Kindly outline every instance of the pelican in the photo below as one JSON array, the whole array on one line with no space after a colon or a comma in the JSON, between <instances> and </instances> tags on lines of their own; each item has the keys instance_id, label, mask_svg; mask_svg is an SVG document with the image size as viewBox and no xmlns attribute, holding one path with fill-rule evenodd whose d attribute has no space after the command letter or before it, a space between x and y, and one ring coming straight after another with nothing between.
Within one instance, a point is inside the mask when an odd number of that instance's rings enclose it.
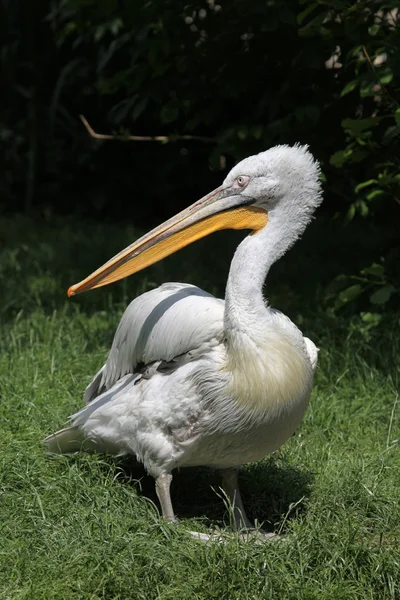
<instances>
[{"instance_id":1,"label":"pelican","mask_svg":"<svg viewBox=\"0 0 400 600\"><path fill-rule=\"evenodd\" d=\"M44 441L50 452L74 452L82 449L121 455L134 455L154 478L163 516L167 521L176 522L170 494L172 472L179 467L208 466L221 470L223 488L232 505L235 527L251 528L243 506L238 483L238 468L245 463L261 459L283 445L299 426L309 401L317 359L317 348L285 315L269 306L263 296L263 285L270 268L294 243L304 231L322 199L318 165L306 147L281 145L242 160L229 173L221 186L133 243L85 279L68 290L69 296L111 283L147 267L198 239L215 231L228 228L251 230L238 247L231 263L224 302L191 284L166 283L134 299L121 318L106 362L87 387L84 396L86 407L70 417L71 425L47 437Z\"/></svg>"}]
</instances>

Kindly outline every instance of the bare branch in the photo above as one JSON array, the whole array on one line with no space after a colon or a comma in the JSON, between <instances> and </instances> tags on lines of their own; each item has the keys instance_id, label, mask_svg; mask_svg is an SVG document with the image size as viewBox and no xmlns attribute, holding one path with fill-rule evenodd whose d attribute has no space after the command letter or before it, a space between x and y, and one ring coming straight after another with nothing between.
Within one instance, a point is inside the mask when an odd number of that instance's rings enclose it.
<instances>
[{"instance_id":1,"label":"bare branch","mask_svg":"<svg viewBox=\"0 0 400 600\"><path fill-rule=\"evenodd\" d=\"M88 122L84 115L80 115L79 117L91 137L96 139L103 140L135 141L145 141L168 142L185 140L186 141L197 141L205 143L215 143L215 139L202 136L190 135L157 136L148 136L126 135L118 135L102 134L95 132Z\"/></svg>"}]
</instances>

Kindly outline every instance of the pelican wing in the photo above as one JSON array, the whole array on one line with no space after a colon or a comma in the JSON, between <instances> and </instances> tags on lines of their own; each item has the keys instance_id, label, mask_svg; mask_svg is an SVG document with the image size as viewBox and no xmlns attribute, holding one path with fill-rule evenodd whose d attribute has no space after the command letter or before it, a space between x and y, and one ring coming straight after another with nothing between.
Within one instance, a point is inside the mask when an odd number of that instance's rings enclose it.
<instances>
[{"instance_id":1,"label":"pelican wing","mask_svg":"<svg viewBox=\"0 0 400 600\"><path fill-rule=\"evenodd\" d=\"M224 302L193 285L177 283L167 283L134 299L126 310L121 319L106 363L95 376L85 391L85 401L90 402L101 393L109 389L119 380L128 373L145 372L147 367L156 363L159 370L166 371L188 360L192 360L205 353L214 345L220 343L223 338L223 324Z\"/></svg>"}]
</instances>

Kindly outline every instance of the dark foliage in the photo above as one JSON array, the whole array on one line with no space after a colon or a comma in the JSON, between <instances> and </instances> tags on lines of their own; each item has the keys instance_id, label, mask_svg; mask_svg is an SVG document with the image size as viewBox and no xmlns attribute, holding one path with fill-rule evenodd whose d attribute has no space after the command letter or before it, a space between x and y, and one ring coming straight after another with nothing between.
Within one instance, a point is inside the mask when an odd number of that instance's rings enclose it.
<instances>
[{"instance_id":1,"label":"dark foliage","mask_svg":"<svg viewBox=\"0 0 400 600\"><path fill-rule=\"evenodd\" d=\"M4 212L39 210L45 216L70 213L120 219L129 217L133 224L145 227L168 216L220 182L223 173L235 160L278 143L307 142L322 164L326 189L324 210L350 220L354 217L373 217L387 223L399 218L400 190L399 158L400 140L399 76L400 72L400 14L396 1L361 0L355 4L340 0L240 0L219 4L214 0L181 3L174 0L138 2L118 0L0 0L0 25L2 37L2 104L0 108L0 206ZM368 290L386 286L378 301L391 296L397 289L396 276L378 270L366 274ZM116 134L117 140L105 141L92 139L78 118L83 113L97 132ZM167 136L164 141L127 141L128 135ZM363 284L342 298L365 291ZM348 290L348 282L343 280L337 285Z\"/></svg>"}]
</instances>

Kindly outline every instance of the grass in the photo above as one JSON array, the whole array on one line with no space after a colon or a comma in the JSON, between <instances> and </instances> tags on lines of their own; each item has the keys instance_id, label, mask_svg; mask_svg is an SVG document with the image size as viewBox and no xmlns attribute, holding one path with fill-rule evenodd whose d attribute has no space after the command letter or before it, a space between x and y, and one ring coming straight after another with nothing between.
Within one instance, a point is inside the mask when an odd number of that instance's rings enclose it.
<instances>
[{"instance_id":1,"label":"grass","mask_svg":"<svg viewBox=\"0 0 400 600\"><path fill-rule=\"evenodd\" d=\"M368 337L356 316L334 318L321 308L324 287L338 271L356 268L373 256L380 232L358 231L359 254L351 253L355 229L349 232L322 219L313 225L303 241L276 266L269 281L271 303L287 312L320 347L320 360L311 404L299 431L278 453L256 464L246 465L241 476L244 499L250 517L287 536L285 543L260 545L234 536L225 544L201 544L186 536L185 529L207 530L211 526L229 525L218 491L218 477L208 469L182 470L173 481L173 500L182 524L171 527L160 520L151 478L127 462L100 455L46 456L39 440L64 424L66 417L81 406L83 389L105 358L120 315L129 298L165 280L193 281L213 292L222 294L230 257L238 237L222 234L200 243L128 281L67 301L64 290L136 236L132 228L61 220L46 223L20 218L0 220L0 275L2 286L0 357L0 454L1 526L0 549L0 599L5 600L95 599L120 600L182 599L393 600L400 599L400 481L398 380L399 376L398 316L390 315Z\"/></svg>"}]
</instances>

